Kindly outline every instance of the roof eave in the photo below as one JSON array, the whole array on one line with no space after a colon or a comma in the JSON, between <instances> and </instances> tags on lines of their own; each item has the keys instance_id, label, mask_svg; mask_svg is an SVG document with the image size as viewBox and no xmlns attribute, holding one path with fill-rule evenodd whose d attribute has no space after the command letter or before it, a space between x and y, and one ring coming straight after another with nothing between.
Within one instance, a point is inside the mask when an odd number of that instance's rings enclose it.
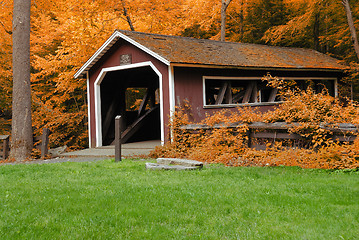
<instances>
[{"instance_id":1,"label":"roof eave","mask_svg":"<svg viewBox=\"0 0 359 240\"><path fill-rule=\"evenodd\" d=\"M292 71L294 70L299 71L317 71L338 72L343 72L347 70L349 68L342 67L344 68L308 68L288 67L258 67L254 66L224 65L217 65L198 63L187 63L175 62L171 62L171 66L178 67L191 67L212 68L228 68L236 69L257 70L271 70Z\"/></svg>"}]
</instances>

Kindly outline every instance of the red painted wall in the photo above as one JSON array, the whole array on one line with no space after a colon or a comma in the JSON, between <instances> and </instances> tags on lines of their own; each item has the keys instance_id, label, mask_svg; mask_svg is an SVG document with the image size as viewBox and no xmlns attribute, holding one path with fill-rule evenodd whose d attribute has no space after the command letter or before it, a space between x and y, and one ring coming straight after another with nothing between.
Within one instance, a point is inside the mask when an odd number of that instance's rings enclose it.
<instances>
[{"instance_id":1,"label":"red painted wall","mask_svg":"<svg viewBox=\"0 0 359 240\"><path fill-rule=\"evenodd\" d=\"M120 56L124 54L132 54L132 64L150 61L162 74L162 90L163 88L162 97L163 95L164 122L166 127L168 123L169 109L169 93L168 66L131 44L121 39L113 46L111 48L89 71L90 87L90 119L91 123L90 130L91 142L92 146L96 146L96 130L95 107L94 88L94 84L102 69L104 68L118 66L120 65ZM168 131L165 127L165 136L168 136Z\"/></svg>"}]
</instances>

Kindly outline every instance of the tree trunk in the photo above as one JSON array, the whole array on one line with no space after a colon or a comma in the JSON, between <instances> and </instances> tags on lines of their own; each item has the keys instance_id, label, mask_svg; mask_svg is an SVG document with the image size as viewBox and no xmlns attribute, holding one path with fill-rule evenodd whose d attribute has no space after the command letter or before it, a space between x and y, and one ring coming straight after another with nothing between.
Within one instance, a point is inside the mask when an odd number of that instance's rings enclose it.
<instances>
[{"instance_id":1,"label":"tree trunk","mask_svg":"<svg viewBox=\"0 0 359 240\"><path fill-rule=\"evenodd\" d=\"M13 26L12 30L13 34L13 80L12 113L12 136L10 157L18 161L20 161L30 157L33 146L33 142L31 112L31 98L30 75L30 14L31 0L14 0L13 3L14 6L13 11Z\"/></svg>"},{"instance_id":2,"label":"tree trunk","mask_svg":"<svg viewBox=\"0 0 359 240\"><path fill-rule=\"evenodd\" d=\"M319 11L314 15L313 32L313 46L316 51L319 51L320 49L320 43L319 39L320 33L320 15Z\"/></svg>"},{"instance_id":3,"label":"tree trunk","mask_svg":"<svg viewBox=\"0 0 359 240\"><path fill-rule=\"evenodd\" d=\"M241 8L240 9L239 19L240 23L238 24L240 24L239 28L240 36L240 41L243 42L244 34L244 0L241 0L240 3Z\"/></svg>"},{"instance_id":4,"label":"tree trunk","mask_svg":"<svg viewBox=\"0 0 359 240\"><path fill-rule=\"evenodd\" d=\"M127 8L126 8L124 0L121 0L122 5L123 9L124 15L125 16L128 23L130 27L131 31L135 31L133 24L129 15L128 12Z\"/></svg>"},{"instance_id":5,"label":"tree trunk","mask_svg":"<svg viewBox=\"0 0 359 240\"><path fill-rule=\"evenodd\" d=\"M350 7L349 0L342 0L342 3L344 7L347 17L348 25L350 29L352 40L353 45L358 59L359 59L359 45L358 41L354 24L352 16L351 8Z\"/></svg>"},{"instance_id":6,"label":"tree trunk","mask_svg":"<svg viewBox=\"0 0 359 240\"><path fill-rule=\"evenodd\" d=\"M222 0L221 11L221 41L225 41L226 25L226 11L228 7L228 6L232 0Z\"/></svg>"}]
</instances>

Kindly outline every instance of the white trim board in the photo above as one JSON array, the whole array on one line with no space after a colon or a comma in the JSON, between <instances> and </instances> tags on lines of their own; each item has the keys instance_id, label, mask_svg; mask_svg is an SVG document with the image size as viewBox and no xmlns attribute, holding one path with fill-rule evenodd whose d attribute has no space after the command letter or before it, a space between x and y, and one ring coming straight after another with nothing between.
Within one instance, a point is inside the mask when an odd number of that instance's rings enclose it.
<instances>
[{"instance_id":1,"label":"white trim board","mask_svg":"<svg viewBox=\"0 0 359 240\"><path fill-rule=\"evenodd\" d=\"M170 116L171 118L175 110L175 89L174 74L174 70L173 66L169 66L169 98L170 112Z\"/></svg>"},{"instance_id":2,"label":"white trim board","mask_svg":"<svg viewBox=\"0 0 359 240\"><path fill-rule=\"evenodd\" d=\"M169 113L169 121L172 121L172 118L174 114L175 110L176 103L175 102L175 90L174 73L174 67L170 65L168 68L169 78L169 108L170 106ZM172 143L173 135L173 130L171 127L170 132L170 139Z\"/></svg>"},{"instance_id":3,"label":"white trim board","mask_svg":"<svg viewBox=\"0 0 359 240\"><path fill-rule=\"evenodd\" d=\"M161 143L164 143L164 125L163 102L163 92L162 79L162 75L159 70L155 67L153 63L148 61L149 62L145 62L120 66L105 68L103 68L95 81L94 85L95 107L96 141L96 147L101 147L103 143L102 142L102 125L101 102L101 93L100 88L101 83L105 77L108 72L117 71L136 68L145 67L151 67L154 72L158 75L159 80L160 102L160 113Z\"/></svg>"},{"instance_id":4,"label":"white trim board","mask_svg":"<svg viewBox=\"0 0 359 240\"><path fill-rule=\"evenodd\" d=\"M88 130L89 144L89 148L90 148L94 147L92 146L91 135L91 117L90 113L91 105L90 100L91 102L90 95L90 82L89 75L87 72L86 76L87 80L87 97L88 113Z\"/></svg>"}]
</instances>

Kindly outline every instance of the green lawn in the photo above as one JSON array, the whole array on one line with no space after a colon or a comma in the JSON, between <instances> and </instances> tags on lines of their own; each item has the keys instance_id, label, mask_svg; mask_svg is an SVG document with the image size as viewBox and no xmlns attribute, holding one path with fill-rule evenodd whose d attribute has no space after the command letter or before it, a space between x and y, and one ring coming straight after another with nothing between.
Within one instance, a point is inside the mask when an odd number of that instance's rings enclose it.
<instances>
[{"instance_id":1,"label":"green lawn","mask_svg":"<svg viewBox=\"0 0 359 240\"><path fill-rule=\"evenodd\" d=\"M305 170L297 168L228 168L220 166L209 166L200 171L145 171L145 162L125 160L119 163L110 160L93 163L67 163L57 164L0 166L0 238L5 239L185 239L359 239L359 174L355 172L332 172L321 170Z\"/></svg>"}]
</instances>

